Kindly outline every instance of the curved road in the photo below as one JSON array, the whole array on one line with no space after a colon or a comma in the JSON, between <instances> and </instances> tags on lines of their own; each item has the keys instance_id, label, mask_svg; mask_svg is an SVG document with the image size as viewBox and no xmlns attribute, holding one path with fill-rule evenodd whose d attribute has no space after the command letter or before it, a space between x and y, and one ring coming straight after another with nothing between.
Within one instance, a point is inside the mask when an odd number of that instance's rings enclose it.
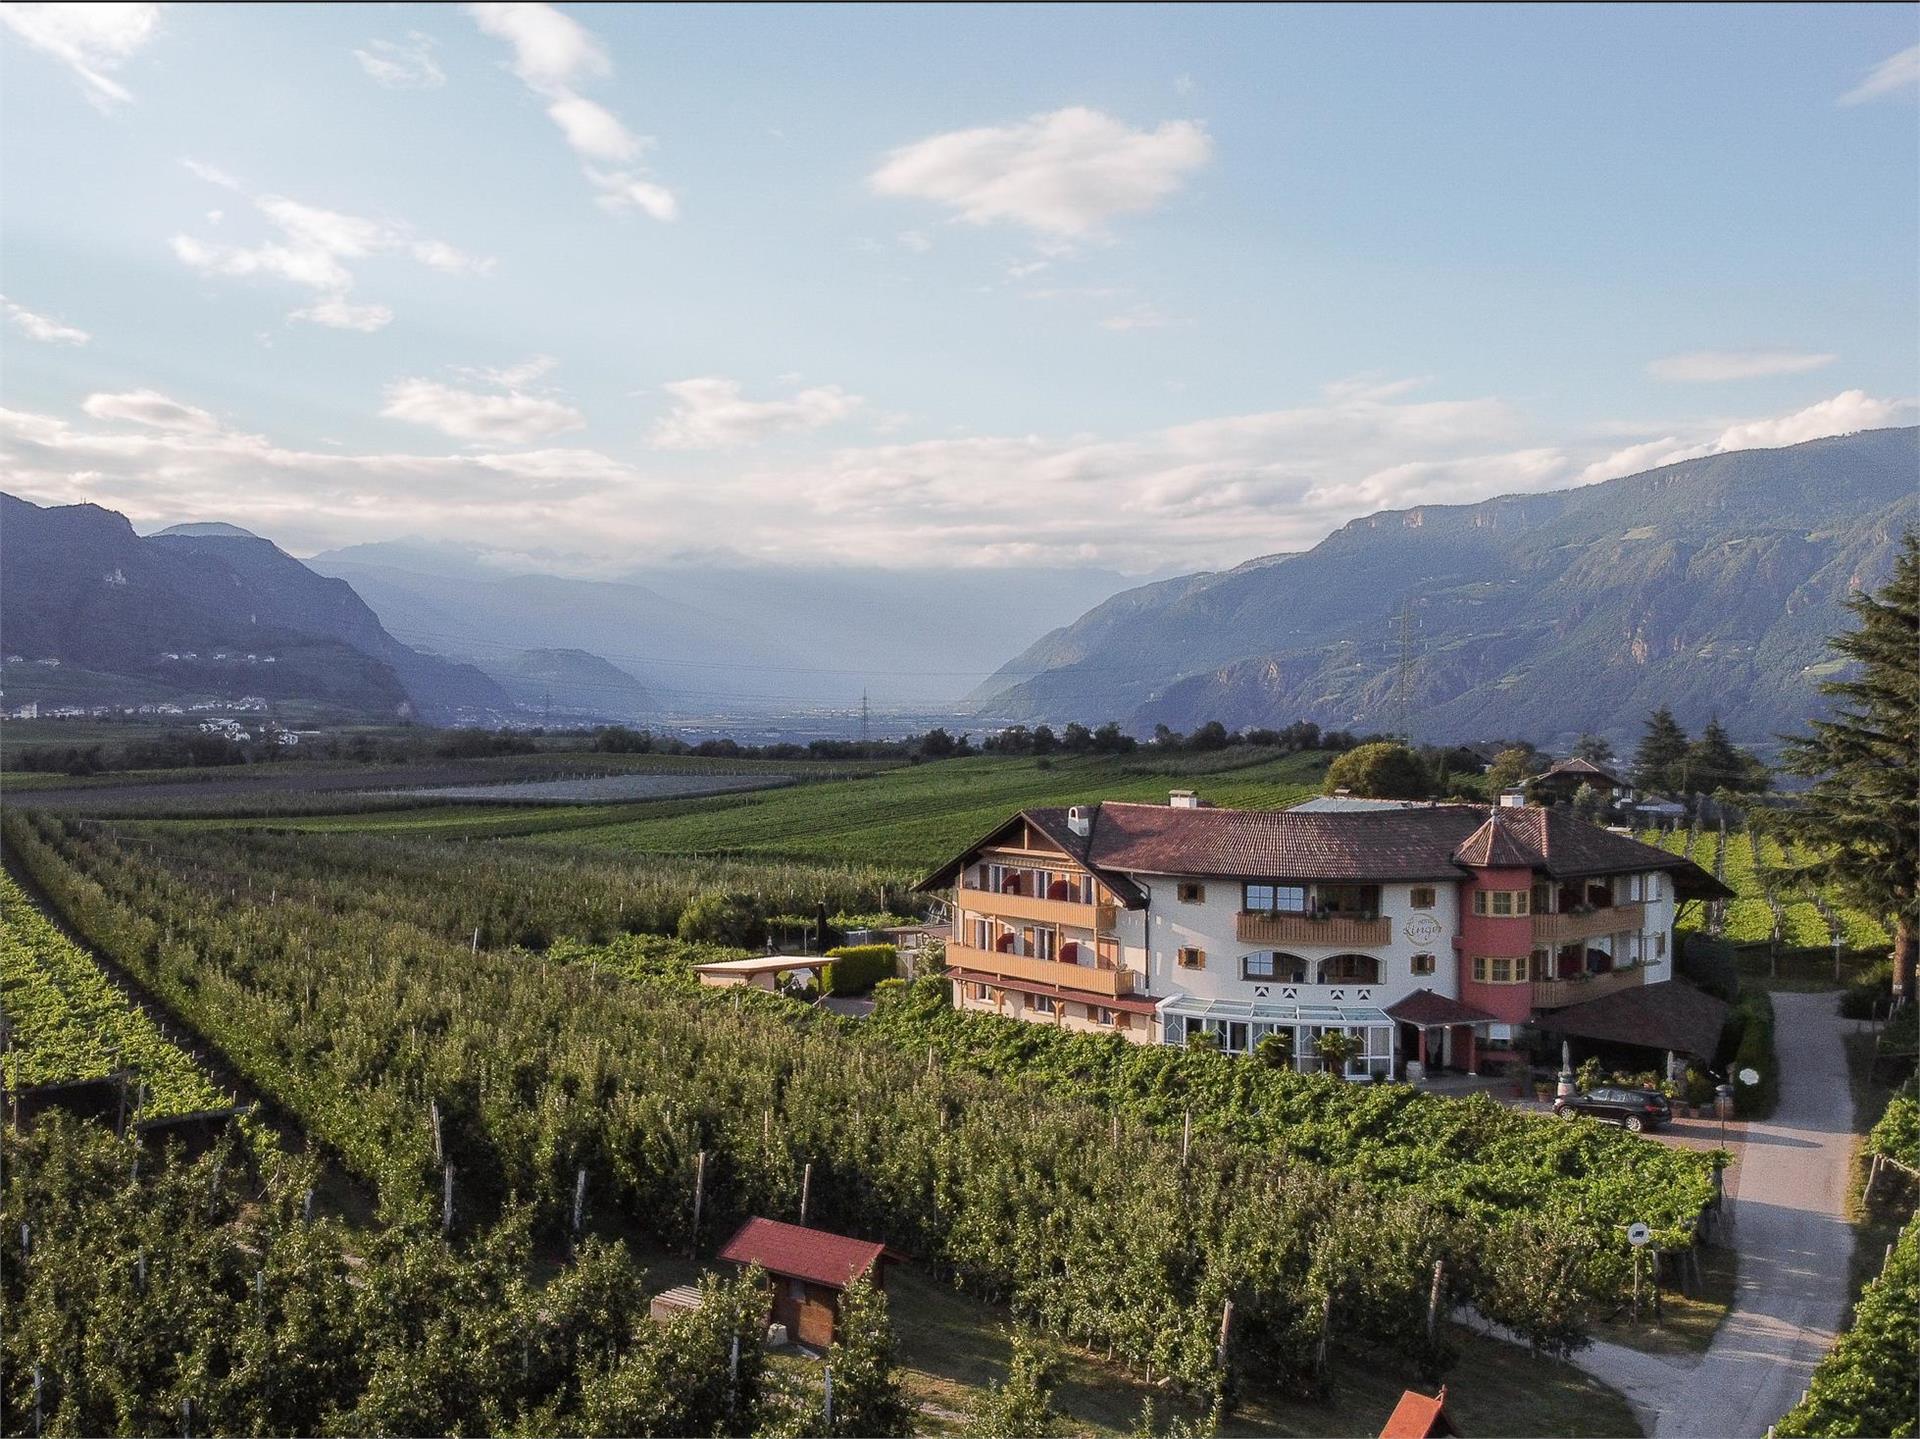
<instances>
[{"instance_id":1,"label":"curved road","mask_svg":"<svg viewBox=\"0 0 1920 1439\"><path fill-rule=\"evenodd\" d=\"M1739 1262L1734 1304L1703 1357L1676 1361L1598 1342L1573 1357L1573 1363L1629 1396L1650 1435L1688 1439L1735 1435L1758 1439L1796 1402L1844 1320L1853 1233L1844 1209L1853 1141L1853 1109L1836 994L1775 993L1776 1050L1781 1072L1780 1101L1772 1120L1747 1125L1744 1139L1734 1146L1738 1177L1729 1201Z\"/></svg>"}]
</instances>

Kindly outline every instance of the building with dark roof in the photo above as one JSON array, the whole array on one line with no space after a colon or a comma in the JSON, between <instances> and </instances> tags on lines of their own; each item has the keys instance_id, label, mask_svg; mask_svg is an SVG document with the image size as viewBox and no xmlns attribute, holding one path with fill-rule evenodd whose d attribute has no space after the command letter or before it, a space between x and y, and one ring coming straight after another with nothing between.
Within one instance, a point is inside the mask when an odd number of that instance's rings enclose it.
<instances>
[{"instance_id":1,"label":"building with dark roof","mask_svg":"<svg viewBox=\"0 0 1920 1439\"><path fill-rule=\"evenodd\" d=\"M719 1259L765 1271L772 1284L772 1316L799 1343L821 1348L829 1347L838 1336L840 1296L849 1285L863 1276L883 1288L888 1252L882 1244L755 1216L747 1221L719 1252Z\"/></svg>"},{"instance_id":2,"label":"building with dark roof","mask_svg":"<svg viewBox=\"0 0 1920 1439\"><path fill-rule=\"evenodd\" d=\"M1691 861L1552 809L1444 804L1262 810L1217 809L1180 790L1167 805L1112 802L1018 812L925 879L921 888L949 894L956 921L947 954L956 1005L1148 1042L1182 1043L1208 1033L1228 1052L1248 1052L1269 1034L1288 1044L1300 1069L1320 1068L1323 1037L1340 1031L1358 1044L1340 1067L1352 1079L1405 1073L1409 1064L1473 1069L1484 1042L1509 1043L1539 1015L1673 976L1673 926L1680 904L1726 892Z\"/></svg>"}]
</instances>

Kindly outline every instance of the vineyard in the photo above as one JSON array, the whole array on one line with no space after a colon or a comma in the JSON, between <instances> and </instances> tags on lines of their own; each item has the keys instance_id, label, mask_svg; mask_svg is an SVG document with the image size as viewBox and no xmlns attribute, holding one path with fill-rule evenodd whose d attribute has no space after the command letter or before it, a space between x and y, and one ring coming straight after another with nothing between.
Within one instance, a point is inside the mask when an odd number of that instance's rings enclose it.
<instances>
[{"instance_id":1,"label":"vineyard","mask_svg":"<svg viewBox=\"0 0 1920 1439\"><path fill-rule=\"evenodd\" d=\"M1914 1377L1916 1353L1920 1353L1920 1219L1904 1228L1882 1273L1864 1288L1847 1328L1815 1369L1806 1398L1779 1421L1775 1431L1781 1436L1810 1436L1814 1439L1848 1439L1860 1435L1913 1436L1916 1432Z\"/></svg>"},{"instance_id":2,"label":"vineyard","mask_svg":"<svg viewBox=\"0 0 1920 1439\"><path fill-rule=\"evenodd\" d=\"M325 859L352 862L353 850L308 850L318 837L280 836L250 856L254 893L206 836L172 845L87 823L9 814L8 849L95 946L131 970L378 1193L382 1215L403 1225L434 1223L451 1193L456 1236L517 1212L540 1234L565 1234L577 1194L591 1214L665 1245L708 1247L746 1213L794 1216L804 1182L821 1223L885 1239L977 1293L1062 1336L1186 1385L1213 1384L1223 1305L1233 1301L1230 1366L1299 1392L1325 1383L1326 1337L1375 1343L1441 1371L1450 1357L1445 1327L1430 1337L1425 1317L1437 1262L1446 1292L1554 1352L1582 1343L1589 1313L1619 1295L1627 1265L1614 1223L1628 1204L1678 1232L1712 1191L1706 1159L1681 1156L1667 1170L1625 1168L1611 1136L1442 1100L1422 1116L1344 1110L1346 1090L1301 1082L1301 1144L1274 1146L1259 1131L1169 1133L1165 1106L1097 1104L930 1055L917 1037L874 1035L773 999L693 991L682 974L688 956L660 938L530 952L476 946L446 912L446 874L429 866L413 894L396 871L366 893ZM1166 1075L1207 1108L1232 1070Z\"/></svg>"},{"instance_id":3,"label":"vineyard","mask_svg":"<svg viewBox=\"0 0 1920 1439\"><path fill-rule=\"evenodd\" d=\"M226 1106L232 1101L216 1089L191 1057L166 1040L153 1020L108 982L92 962L32 906L11 879L0 874L0 1012L8 1042L3 1062L7 1090L129 1073L143 1099L132 1117L145 1119L196 1113Z\"/></svg>"},{"instance_id":4,"label":"vineyard","mask_svg":"<svg viewBox=\"0 0 1920 1439\"><path fill-rule=\"evenodd\" d=\"M1777 920L1781 945L1787 949L1831 949L1836 926L1845 950L1857 953L1885 953L1892 941L1882 920L1846 904L1837 896L1812 891L1790 879L1793 856L1779 837L1743 825L1729 829L1723 838L1717 827L1703 825L1697 830L1644 832L1638 838L1694 860L1734 889L1737 897L1724 903L1719 918L1722 935L1736 945L1764 945L1774 940ZM1712 906L1691 906L1677 926L1683 933L1709 928L1713 921Z\"/></svg>"}]
</instances>

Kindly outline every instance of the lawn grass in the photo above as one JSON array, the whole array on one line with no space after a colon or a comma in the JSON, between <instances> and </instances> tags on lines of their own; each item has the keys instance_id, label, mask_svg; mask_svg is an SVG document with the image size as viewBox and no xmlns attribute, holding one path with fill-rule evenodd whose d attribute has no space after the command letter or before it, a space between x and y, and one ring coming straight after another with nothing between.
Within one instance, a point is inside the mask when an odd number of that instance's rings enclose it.
<instances>
[{"instance_id":1,"label":"lawn grass","mask_svg":"<svg viewBox=\"0 0 1920 1439\"><path fill-rule=\"evenodd\" d=\"M926 869L944 860L1021 808L1109 800L1165 802L1169 787L1197 787L1204 798L1225 805L1276 809L1318 793L1329 756L1319 751L1281 756L1270 750L1238 749L1207 755L1014 759L986 756L917 765L853 780L693 800L671 815L658 808L625 824L596 825L584 833L557 831L527 842L589 846L639 853L690 854L761 854L789 858L847 860Z\"/></svg>"},{"instance_id":2,"label":"lawn grass","mask_svg":"<svg viewBox=\"0 0 1920 1439\"><path fill-rule=\"evenodd\" d=\"M959 1433L965 1416L990 1385L1005 1380L1011 1345L1008 1313L934 1277L917 1264L891 1266L886 1287L903 1385L923 1416L916 1432L935 1436ZM1625 1398L1563 1361L1531 1357L1525 1349L1458 1328L1452 1336L1462 1356L1446 1376L1449 1412L1464 1432L1478 1436L1637 1436L1641 1431ZM1368 1436L1377 1434L1406 1387L1432 1391L1399 1356L1335 1347L1331 1398L1322 1401L1279 1395L1255 1385L1222 1427L1226 1434L1258 1436ZM1174 1414L1200 1419L1199 1406L1089 1352L1061 1345L1053 1403L1073 1435L1124 1435L1136 1432L1144 1404L1152 1398L1162 1426ZM693 1282L712 1266L653 1249L641 1249L650 1293ZM815 1361L791 1349L779 1361L794 1372L814 1372Z\"/></svg>"}]
</instances>

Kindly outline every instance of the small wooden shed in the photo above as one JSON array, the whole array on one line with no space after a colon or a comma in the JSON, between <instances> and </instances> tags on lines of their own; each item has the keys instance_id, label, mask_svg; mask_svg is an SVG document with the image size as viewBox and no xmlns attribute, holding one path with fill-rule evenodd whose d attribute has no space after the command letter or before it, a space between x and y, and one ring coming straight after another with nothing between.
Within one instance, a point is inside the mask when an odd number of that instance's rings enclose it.
<instances>
[{"instance_id":1,"label":"small wooden shed","mask_svg":"<svg viewBox=\"0 0 1920 1439\"><path fill-rule=\"evenodd\" d=\"M840 1295L857 1278L866 1275L877 1288L883 1288L889 1255L884 1245L806 1227L756 1217L748 1220L719 1253L720 1258L744 1267L757 1266L767 1273L772 1283L772 1319L801 1344L824 1349L837 1339Z\"/></svg>"},{"instance_id":2,"label":"small wooden shed","mask_svg":"<svg viewBox=\"0 0 1920 1439\"><path fill-rule=\"evenodd\" d=\"M1446 1389L1444 1384L1435 1396L1430 1397L1413 1390L1404 1391L1397 1406L1380 1435L1380 1439L1458 1439L1460 1432L1445 1411Z\"/></svg>"}]
</instances>

